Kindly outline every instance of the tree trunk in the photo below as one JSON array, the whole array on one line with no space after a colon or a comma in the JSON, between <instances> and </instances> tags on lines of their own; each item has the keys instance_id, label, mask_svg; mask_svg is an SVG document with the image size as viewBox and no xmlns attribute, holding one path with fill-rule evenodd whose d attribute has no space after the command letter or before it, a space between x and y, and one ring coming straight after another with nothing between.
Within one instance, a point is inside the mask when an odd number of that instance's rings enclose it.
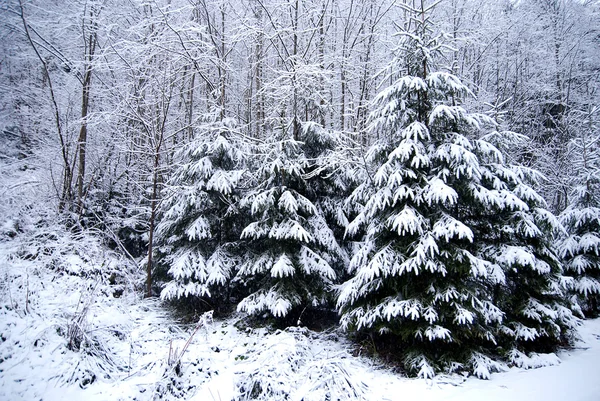
<instances>
[{"instance_id":1,"label":"tree trunk","mask_svg":"<svg viewBox=\"0 0 600 401\"><path fill-rule=\"evenodd\" d=\"M62 192L59 196L59 203L58 208L59 212L64 211L68 202L72 201L72 190L71 185L73 177L73 172L70 165L69 158L69 149L62 131L62 125L58 105L53 87L52 81L47 63L40 53L30 33L29 25L25 16L25 12L22 0L19 0L19 7L20 15L26 37L29 43L32 47L43 68L44 74L48 84L49 92L53 108L54 121L60 143L63 166L62 185Z\"/></svg>"},{"instance_id":2,"label":"tree trunk","mask_svg":"<svg viewBox=\"0 0 600 401\"><path fill-rule=\"evenodd\" d=\"M293 57L292 62L293 74L292 78L293 94L293 139L298 140L299 138L300 126L298 118L298 104L297 71L297 63L296 58L298 51L298 29L299 7L299 0L295 0L295 5L293 25Z\"/></svg>"},{"instance_id":3,"label":"tree trunk","mask_svg":"<svg viewBox=\"0 0 600 401\"><path fill-rule=\"evenodd\" d=\"M79 160L77 182L77 188L78 212L81 214L83 210L84 184L86 164L87 125L87 121L89 105L92 71L92 59L94 55L97 38L96 33L92 32L89 36L86 52L86 60L82 88L81 125L78 140Z\"/></svg>"},{"instance_id":4,"label":"tree trunk","mask_svg":"<svg viewBox=\"0 0 600 401\"><path fill-rule=\"evenodd\" d=\"M223 4L221 7L221 26L220 41L221 51L220 49L221 57L219 70L220 96L220 117L222 121L225 118L226 112L226 69L225 67L227 54L226 56L225 29L225 7Z\"/></svg>"},{"instance_id":5,"label":"tree trunk","mask_svg":"<svg viewBox=\"0 0 600 401\"><path fill-rule=\"evenodd\" d=\"M158 148L154 156L152 189L151 208L151 212L149 222L149 232L148 247L147 266L146 289L145 297L151 297L152 293L153 275L152 277L153 263L153 242L154 232L158 202L157 195L158 197L158 180L159 176L158 172L160 159L160 148Z\"/></svg>"},{"instance_id":6,"label":"tree trunk","mask_svg":"<svg viewBox=\"0 0 600 401\"><path fill-rule=\"evenodd\" d=\"M264 135L265 113L265 102L263 93L262 93L264 53L264 34L261 30L258 34L255 50L256 63L255 80L255 92L257 97L256 104L256 137L261 139ZM262 13L260 8L257 13L257 17L262 23Z\"/></svg>"}]
</instances>

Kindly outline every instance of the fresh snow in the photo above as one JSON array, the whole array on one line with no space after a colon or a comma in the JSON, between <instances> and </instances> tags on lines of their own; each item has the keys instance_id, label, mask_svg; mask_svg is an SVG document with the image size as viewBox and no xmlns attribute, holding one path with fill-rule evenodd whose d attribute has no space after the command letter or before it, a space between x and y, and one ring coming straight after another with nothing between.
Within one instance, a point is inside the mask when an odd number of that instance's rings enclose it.
<instances>
[{"instance_id":1,"label":"fresh snow","mask_svg":"<svg viewBox=\"0 0 600 401\"><path fill-rule=\"evenodd\" d=\"M198 316L195 324L187 325L177 323L171 311L155 299L141 299L134 290L137 273L129 273L120 298L100 275L86 274L101 266L124 266L129 262L94 245L92 237L76 252L70 251L63 232L55 232L65 246L48 255L41 255L31 261L18 256L29 243L17 237L0 243L1 310L0 315L0 400L128 400L177 399L201 401L251 399L251 394L261 400L322 400L327 398L343 400L396 400L400 399L477 401L484 400L597 401L600 391L600 319L585 321L579 330L581 338L574 349L564 350L556 355L513 355L513 363L522 367L553 365L529 370L515 367L499 373L492 373L488 381L459 375L438 375L431 379L409 379L367 358L339 332L316 333L301 327L280 331L246 327L240 314L225 320L213 320L210 314ZM79 351L67 349L69 327L80 327L85 336ZM431 332L424 335L445 336L440 327L432 326ZM497 371L505 367L498 363Z\"/></svg>"}]
</instances>

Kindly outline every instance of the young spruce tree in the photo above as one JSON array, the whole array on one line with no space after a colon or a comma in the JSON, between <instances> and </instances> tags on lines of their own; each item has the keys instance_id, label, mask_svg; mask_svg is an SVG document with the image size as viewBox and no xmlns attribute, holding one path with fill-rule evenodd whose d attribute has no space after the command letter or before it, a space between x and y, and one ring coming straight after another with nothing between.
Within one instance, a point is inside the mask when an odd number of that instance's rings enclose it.
<instances>
[{"instance_id":1,"label":"young spruce tree","mask_svg":"<svg viewBox=\"0 0 600 401\"><path fill-rule=\"evenodd\" d=\"M347 245L344 239L344 234L348 223L348 211L344 204L345 200L356 186L355 167L347 153L353 148L347 144L353 142L341 133L331 129L327 129L317 123L306 122L302 124L301 137L301 147L304 160L304 177L306 185L306 196L311 200L326 223L328 228L332 231L337 242L330 245L335 251L331 256L331 263L338 277L343 276L349 261Z\"/></svg>"},{"instance_id":2,"label":"young spruce tree","mask_svg":"<svg viewBox=\"0 0 600 401\"><path fill-rule=\"evenodd\" d=\"M305 308L318 307L327 303L329 291L336 277L333 265L343 253L325 219L309 197L307 170L309 163L303 151L304 143L292 138L278 138L274 136L272 142L265 143L262 156L257 158L256 175L257 186L247 194L241 202L244 213L251 222L243 230L241 235L245 251L237 278L251 293L239 303L238 310L251 314L269 314L276 318L289 318L298 319Z\"/></svg>"},{"instance_id":3,"label":"young spruce tree","mask_svg":"<svg viewBox=\"0 0 600 401\"><path fill-rule=\"evenodd\" d=\"M560 218L567 231L567 236L559 242L560 254L564 261L565 273L569 276L573 277L572 288L574 292L574 303L576 308L580 308L582 312L589 316L597 316L600 312L600 155L597 148L597 144L600 139L597 135L590 135L597 130L593 117L599 110L595 109L588 113L587 123L583 129L583 135L572 143L576 154L580 155L580 159L575 161L575 165L577 170L575 188L573 192L571 205L561 214Z\"/></svg>"},{"instance_id":4,"label":"young spruce tree","mask_svg":"<svg viewBox=\"0 0 600 401\"><path fill-rule=\"evenodd\" d=\"M414 32L401 32L401 57L393 65L405 73L375 98L370 130L380 138L367 153L367 160L377 170L371 181L360 186L352 196L354 201L363 202L365 208L348 227L349 236L365 229L364 243L351 260L349 267L353 277L339 287L337 304L342 316L342 326L349 329L392 334L408 371L423 377L431 377L439 370L467 370L483 378L502 366L492 359L502 352L511 362L525 364L525 351L548 350L560 343L573 323L573 316L562 304L557 283L561 270L560 263L549 247L552 227L558 223L543 207L544 201L526 184L527 170L505 166L501 152L480 136L495 127L494 121L482 115L468 112L461 104L461 99L472 94L458 78L446 72L434 71L436 58L443 48L439 37L433 37L426 8L413 11Z\"/></svg>"},{"instance_id":5,"label":"young spruce tree","mask_svg":"<svg viewBox=\"0 0 600 401\"><path fill-rule=\"evenodd\" d=\"M198 137L179 151L176 157L180 162L167 189L167 194L161 206L160 219L156 232L160 265L164 268L169 279L161 293L161 298L170 300L187 299L188 301L202 299L211 304L226 305L229 301L228 296L233 287L231 281L240 262L238 245L241 228L237 206L241 193L240 182L245 175L245 158L244 145L235 129L234 121L227 119L204 125Z\"/></svg>"}]
</instances>

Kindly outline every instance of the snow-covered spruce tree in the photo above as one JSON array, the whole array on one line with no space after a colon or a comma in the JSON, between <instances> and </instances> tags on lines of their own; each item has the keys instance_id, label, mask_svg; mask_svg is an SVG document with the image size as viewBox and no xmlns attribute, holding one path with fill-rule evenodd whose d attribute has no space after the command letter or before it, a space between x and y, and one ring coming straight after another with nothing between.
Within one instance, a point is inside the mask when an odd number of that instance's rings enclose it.
<instances>
[{"instance_id":1,"label":"snow-covered spruce tree","mask_svg":"<svg viewBox=\"0 0 600 401\"><path fill-rule=\"evenodd\" d=\"M417 25L416 34L402 32L401 50L406 57L396 60L395 66L406 73L376 97L370 127L381 139L368 150L367 159L377 170L371 182L358 187L352 197L365 203L363 210L347 229L349 235L365 228L364 244L353 257L349 267L354 276L339 287L337 305L342 315L342 326L348 329L392 334L408 371L423 377L432 377L436 370L466 369L483 378L489 377L490 371L502 367L492 359L501 352L515 363L525 363L524 351L548 350L562 342L573 322L572 313L562 305L557 282L562 267L550 248L551 228L557 222L543 207L544 201L525 183L526 171L505 165L501 153L490 143L479 138L496 124L485 116L467 112L461 105L461 99L471 94L456 76L443 72L430 72L442 47L438 38L431 35L424 9L413 21Z\"/></svg>"},{"instance_id":2,"label":"snow-covered spruce tree","mask_svg":"<svg viewBox=\"0 0 600 401\"><path fill-rule=\"evenodd\" d=\"M560 254L564 261L565 274L573 277L572 288L575 294L573 301L576 309L580 308L582 312L589 316L597 316L600 312L600 155L598 151L597 144L600 139L597 135L589 135L597 129L593 118L598 109L594 109L588 113L587 123L583 130L584 135L573 141L571 146L575 148L573 153L579 156L574 164L577 172L575 185L570 206L561 214L560 219L566 229L567 235L559 243Z\"/></svg>"},{"instance_id":3,"label":"snow-covered spruce tree","mask_svg":"<svg viewBox=\"0 0 600 401\"><path fill-rule=\"evenodd\" d=\"M332 266L338 276L343 275L348 263L348 250L344 238L344 233L349 222L347 217L349 212L345 206L345 200L352 192L356 185L356 167L348 154L352 147L353 141L339 132L325 128L320 124L312 122L304 122L302 126L300 139L302 143L301 148L304 161L304 181L306 185L306 196L316 207L320 215L324 217L327 224L341 248L338 248L336 244L331 244L332 249L336 249L336 253L332 255Z\"/></svg>"},{"instance_id":4,"label":"snow-covered spruce tree","mask_svg":"<svg viewBox=\"0 0 600 401\"><path fill-rule=\"evenodd\" d=\"M240 182L245 174L245 158L244 143L235 130L235 123L229 118L202 126L196 140L186 145L175 155L179 163L166 190L165 199L162 203L156 233L159 264L169 280L161 291L161 298L169 300L195 300L202 299L212 305L226 306L229 301L228 297L232 289L231 280L239 263L239 238L242 227L236 205L241 195Z\"/></svg>"},{"instance_id":5,"label":"snow-covered spruce tree","mask_svg":"<svg viewBox=\"0 0 600 401\"><path fill-rule=\"evenodd\" d=\"M332 264L340 253L340 249L331 230L315 205L306 195L307 185L304 175L307 163L301 148L302 143L290 138L274 138L272 142L265 143L262 156L256 158L256 188L248 193L240 203L246 216L251 222L244 229L241 235L245 252L236 279L248 287L250 294L238 304L238 309L252 315L264 314L279 318L301 318L301 312L307 307L316 307L326 304L330 287L336 277Z\"/></svg>"}]
</instances>

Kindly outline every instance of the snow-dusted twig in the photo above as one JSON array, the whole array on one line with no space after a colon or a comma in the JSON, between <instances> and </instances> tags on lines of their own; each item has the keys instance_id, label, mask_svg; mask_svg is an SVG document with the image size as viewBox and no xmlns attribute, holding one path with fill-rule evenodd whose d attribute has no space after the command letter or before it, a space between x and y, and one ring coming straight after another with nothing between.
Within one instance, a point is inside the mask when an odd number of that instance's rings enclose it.
<instances>
[{"instance_id":1,"label":"snow-dusted twig","mask_svg":"<svg viewBox=\"0 0 600 401\"><path fill-rule=\"evenodd\" d=\"M207 327L209 323L213 321L213 311L209 311L202 314L195 328L184 345L180 353L178 353L176 348L173 352L172 345L172 340L170 343L170 348L169 353L168 364L174 368L179 365L184 354L190 345L194 337L199 330L203 327Z\"/></svg>"}]
</instances>

